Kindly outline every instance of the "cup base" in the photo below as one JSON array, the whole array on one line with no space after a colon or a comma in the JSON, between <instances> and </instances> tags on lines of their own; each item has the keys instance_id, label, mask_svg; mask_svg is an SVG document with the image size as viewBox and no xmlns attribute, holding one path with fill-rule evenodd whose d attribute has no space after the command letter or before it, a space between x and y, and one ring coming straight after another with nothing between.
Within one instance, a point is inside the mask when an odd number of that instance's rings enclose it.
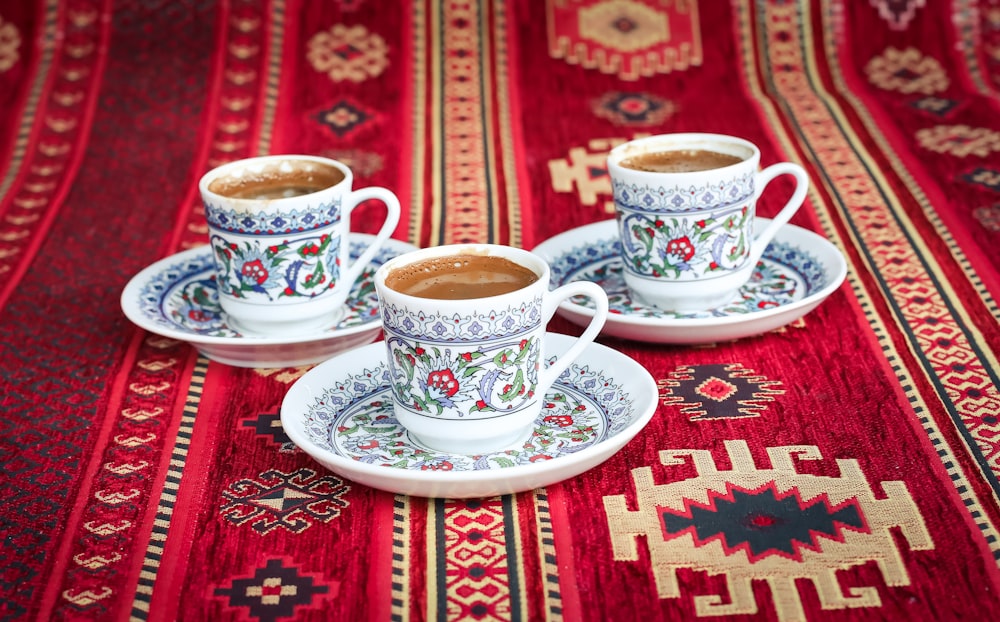
<instances>
[{"instance_id":1,"label":"cup base","mask_svg":"<svg viewBox=\"0 0 1000 622\"><path fill-rule=\"evenodd\" d=\"M534 431L533 425L526 430L520 430L494 439L482 440L471 440L467 438L456 439L452 438L429 437L421 437L410 432L409 436L415 444L432 451L451 454L476 455L481 455L508 450L515 450L521 448L525 442L529 439Z\"/></svg>"},{"instance_id":2,"label":"cup base","mask_svg":"<svg viewBox=\"0 0 1000 622\"><path fill-rule=\"evenodd\" d=\"M736 300L740 289L752 276L755 265L748 261L741 267L716 277L701 280L669 281L639 276L626 271L623 275L630 294L636 300L650 306L663 310L682 314L705 311L725 305Z\"/></svg>"},{"instance_id":3,"label":"cup base","mask_svg":"<svg viewBox=\"0 0 1000 622\"><path fill-rule=\"evenodd\" d=\"M270 318L258 320L235 319L231 316L227 316L227 322L231 328L248 337L272 338L277 337L299 337L309 335L317 335L333 328L346 316L346 309L341 306L331 312L320 317L307 320L293 320L281 321L281 308L275 308Z\"/></svg>"},{"instance_id":4,"label":"cup base","mask_svg":"<svg viewBox=\"0 0 1000 622\"><path fill-rule=\"evenodd\" d=\"M719 295L694 297L688 296L657 296L630 290L630 295L639 302L666 311L677 313L692 313L704 311L725 305L736 300L739 290L738 289Z\"/></svg>"}]
</instances>

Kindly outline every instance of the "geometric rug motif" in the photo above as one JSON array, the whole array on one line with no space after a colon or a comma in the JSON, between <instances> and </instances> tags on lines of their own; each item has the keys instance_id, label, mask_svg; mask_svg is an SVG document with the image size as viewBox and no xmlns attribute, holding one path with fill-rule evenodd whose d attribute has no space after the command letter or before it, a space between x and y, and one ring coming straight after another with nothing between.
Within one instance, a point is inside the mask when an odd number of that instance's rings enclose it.
<instances>
[{"instance_id":1,"label":"geometric rug motif","mask_svg":"<svg viewBox=\"0 0 1000 622\"><path fill-rule=\"evenodd\" d=\"M278 413L262 413L253 419L248 419L243 421L243 427L253 428L257 432L257 436L268 437L270 441L279 445L279 452L286 453L293 452L295 448L294 444L284 431L280 422L280 417Z\"/></svg>"},{"instance_id":2,"label":"geometric rug motif","mask_svg":"<svg viewBox=\"0 0 1000 622\"><path fill-rule=\"evenodd\" d=\"M768 380L743 367L738 363L728 364L711 364L679 367L665 378L658 381L663 397L661 402L665 405L680 405L680 413L692 416L690 420L757 417L766 407L766 403L774 400L773 396L784 394L781 382Z\"/></svg>"},{"instance_id":3,"label":"geometric rug motif","mask_svg":"<svg viewBox=\"0 0 1000 622\"><path fill-rule=\"evenodd\" d=\"M651 2L647 0L547 0L546 17L550 56L571 64L617 76L621 80L632 81L662 73L685 70L702 64L703 54L699 33L700 27L696 2Z\"/></svg>"},{"instance_id":4,"label":"geometric rug motif","mask_svg":"<svg viewBox=\"0 0 1000 622\"><path fill-rule=\"evenodd\" d=\"M280 559L271 559L262 567L257 568L251 576L233 579L229 587L215 588L214 595L227 598L227 606L231 608L246 608L249 616L262 622L272 622L282 618L289 618L295 615L296 608L306 608L319 603L313 603L315 595L326 594L325 599L334 598L340 584L326 585L319 585L314 577L302 573L292 564L285 566Z\"/></svg>"},{"instance_id":5,"label":"geometric rug motif","mask_svg":"<svg viewBox=\"0 0 1000 622\"><path fill-rule=\"evenodd\" d=\"M506 539L510 534L505 533L505 512L511 510L509 500L496 498L489 499L437 500L435 509L442 514L443 532L438 534L439 541L445 543L444 557L446 584L443 591L447 594L446 610L448 619L499 620L510 619L512 594L511 579Z\"/></svg>"},{"instance_id":6,"label":"geometric rug motif","mask_svg":"<svg viewBox=\"0 0 1000 622\"><path fill-rule=\"evenodd\" d=\"M616 562L638 562L640 542L648 546L651 569L660 598L682 598L677 571L687 569L725 578L727 593L692 596L697 616L750 615L759 612L752 582L764 580L770 589L779 621L807 619L796 580L811 580L823 610L882 607L877 587L853 585L844 592L836 573L874 560L888 588L911 585L894 533L897 529L913 551L935 548L921 513L902 481L882 481L878 499L855 459L838 459L839 478L797 472L797 461L823 459L816 446L791 446L767 448L769 468L757 468L746 440L727 440L724 444L733 468L719 470L710 451L697 449L673 449L660 451L660 462L667 467L694 465L698 476L665 484L656 484L650 466L632 470L636 501L627 501L624 494L603 497Z\"/></svg>"},{"instance_id":7,"label":"geometric rug motif","mask_svg":"<svg viewBox=\"0 0 1000 622\"><path fill-rule=\"evenodd\" d=\"M374 125L375 113L358 103L348 99L341 99L335 103L317 111L311 114L319 123L332 132L339 138L350 136L355 139L358 133L364 128Z\"/></svg>"},{"instance_id":8,"label":"geometric rug motif","mask_svg":"<svg viewBox=\"0 0 1000 622\"><path fill-rule=\"evenodd\" d=\"M274 469L261 473L258 480L244 479L234 482L223 493L224 502L220 509L222 516L238 526L248 523L261 535L280 527L299 534L317 521L326 523L337 517L349 504L340 498L351 489L343 481L332 475L319 476L314 470L301 468L291 473L287 473Z\"/></svg>"},{"instance_id":9,"label":"geometric rug motif","mask_svg":"<svg viewBox=\"0 0 1000 622\"><path fill-rule=\"evenodd\" d=\"M653 126L661 123L674 114L676 107L671 101L646 93L610 92L591 102L591 109L595 115L608 120L619 126L644 127Z\"/></svg>"},{"instance_id":10,"label":"geometric rug motif","mask_svg":"<svg viewBox=\"0 0 1000 622\"><path fill-rule=\"evenodd\" d=\"M964 182L974 185L978 185L990 190L1000 192L1000 169L985 167L977 167L961 176Z\"/></svg>"}]
</instances>

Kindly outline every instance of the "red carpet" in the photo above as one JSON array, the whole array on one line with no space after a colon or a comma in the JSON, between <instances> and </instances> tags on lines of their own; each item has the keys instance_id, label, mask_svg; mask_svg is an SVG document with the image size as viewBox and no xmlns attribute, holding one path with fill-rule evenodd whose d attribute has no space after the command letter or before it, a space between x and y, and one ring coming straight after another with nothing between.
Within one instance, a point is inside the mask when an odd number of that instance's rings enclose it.
<instances>
[{"instance_id":1,"label":"red carpet","mask_svg":"<svg viewBox=\"0 0 1000 622\"><path fill-rule=\"evenodd\" d=\"M793 620L994 619L1000 611L1000 364L1000 2L993 0L760 1L560 0L497 2L254 1L23 0L0 7L0 620L328 620L638 620L700 619ZM704 346L674 346L600 338L643 364L658 382L660 404L650 425L607 463L561 484L512 496L462 501L395 496L337 477L291 445L278 423L280 400L305 369L241 369L208 360L189 345L142 331L123 317L118 299L129 278L156 260L208 241L196 180L216 164L256 154L302 152L334 157L353 166L359 185L385 185L400 195L405 215L395 237L422 246L468 241L500 242L530 249L561 232L612 217L604 156L610 148L633 137L681 130L736 134L760 145L763 165L790 159L807 167L813 186L793 223L826 237L843 252L850 268L845 284L805 318L768 334ZM777 182L757 207L764 217L778 210L791 186ZM557 317L551 329L578 335L576 326Z\"/></svg>"}]
</instances>

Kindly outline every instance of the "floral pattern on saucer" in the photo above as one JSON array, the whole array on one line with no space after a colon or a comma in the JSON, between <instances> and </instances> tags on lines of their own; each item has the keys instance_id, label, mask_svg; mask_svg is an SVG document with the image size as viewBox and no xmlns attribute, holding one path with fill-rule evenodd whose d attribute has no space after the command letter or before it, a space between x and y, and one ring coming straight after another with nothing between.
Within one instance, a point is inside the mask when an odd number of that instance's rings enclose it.
<instances>
[{"instance_id":1,"label":"floral pattern on saucer","mask_svg":"<svg viewBox=\"0 0 1000 622\"><path fill-rule=\"evenodd\" d=\"M499 469L549 460L584 450L618 433L632 422L635 400L608 374L582 366L572 365L557 381L548 393L531 438L521 447L479 456L449 454L424 448L413 442L394 417L388 370L383 364L339 379L328 386L315 398L302 415L305 433L311 442L323 450L367 464L416 471L477 471Z\"/></svg>"},{"instance_id":2,"label":"floral pattern on saucer","mask_svg":"<svg viewBox=\"0 0 1000 622\"><path fill-rule=\"evenodd\" d=\"M140 308L144 316L167 328L208 337L232 338L241 336L239 332L229 327L218 300L218 291L215 278L215 268L211 253L207 250L203 253L195 254L155 275L144 285L139 293ZM372 278L379 265L399 254L399 249L388 247L381 250L366 268L353 287L346 303L347 312L334 331L378 321L378 302ZM351 240L350 257L357 259L366 248L365 241Z\"/></svg>"},{"instance_id":3,"label":"floral pattern on saucer","mask_svg":"<svg viewBox=\"0 0 1000 622\"><path fill-rule=\"evenodd\" d=\"M708 310L683 314L658 309L633 300L624 281L619 239L607 238L573 248L551 262L553 287L577 280L586 280L598 283L608 294L610 312L636 317L690 319L748 314L786 305L804 298L826 286L829 279L822 264L801 248L791 244L774 241L769 245L748 283L741 288L737 299L726 305ZM572 299L573 304L593 308L587 299L580 297Z\"/></svg>"}]
</instances>

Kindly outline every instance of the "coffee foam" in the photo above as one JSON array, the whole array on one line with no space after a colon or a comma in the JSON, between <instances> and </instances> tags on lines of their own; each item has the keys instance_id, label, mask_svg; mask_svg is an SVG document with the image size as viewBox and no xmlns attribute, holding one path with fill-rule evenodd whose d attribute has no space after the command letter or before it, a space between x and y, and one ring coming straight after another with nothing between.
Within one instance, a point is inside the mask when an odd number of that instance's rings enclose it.
<instances>
[{"instance_id":1,"label":"coffee foam","mask_svg":"<svg viewBox=\"0 0 1000 622\"><path fill-rule=\"evenodd\" d=\"M470 299L502 294L522 288L538 280L539 275L529 268L505 257L467 252L457 255L425 258L393 269L385 276L385 286L404 294L437 299Z\"/></svg>"},{"instance_id":2,"label":"coffee foam","mask_svg":"<svg viewBox=\"0 0 1000 622\"><path fill-rule=\"evenodd\" d=\"M312 188L316 191L334 186L345 179L344 173L335 167L309 161L305 162L282 161L274 164L236 169L211 181L208 185L208 190L221 196L231 196L258 188L264 190L283 187Z\"/></svg>"}]
</instances>

